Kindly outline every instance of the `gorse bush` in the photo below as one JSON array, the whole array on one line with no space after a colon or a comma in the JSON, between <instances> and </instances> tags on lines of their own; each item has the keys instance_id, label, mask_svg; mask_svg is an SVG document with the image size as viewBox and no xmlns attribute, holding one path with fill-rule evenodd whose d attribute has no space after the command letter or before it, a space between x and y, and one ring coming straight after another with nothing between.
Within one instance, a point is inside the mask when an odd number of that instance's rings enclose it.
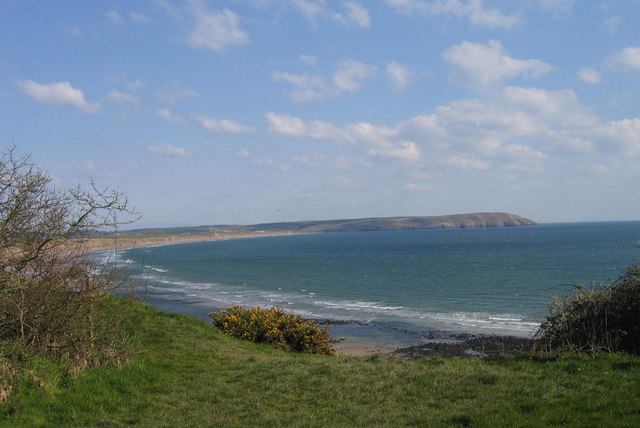
<instances>
[{"instance_id":1,"label":"gorse bush","mask_svg":"<svg viewBox=\"0 0 640 428\"><path fill-rule=\"evenodd\" d=\"M565 297L555 296L550 312L536 334L536 338L543 348L550 350L603 351L615 352L622 351L634 354L640 354L640 266L628 267L621 277L610 285L601 285L588 290L583 286L575 286L576 292Z\"/></svg>"},{"instance_id":2,"label":"gorse bush","mask_svg":"<svg viewBox=\"0 0 640 428\"><path fill-rule=\"evenodd\" d=\"M259 343L266 343L283 350L315 354L336 355L336 349L330 344L338 342L330 336L327 324L321 327L318 323L304 319L297 315L290 313L286 313L282 310L275 307L267 310L259 307L250 309L245 309L239 306L233 306L229 308L210 313L213 323L225 333L239 339Z\"/></svg>"}]
</instances>

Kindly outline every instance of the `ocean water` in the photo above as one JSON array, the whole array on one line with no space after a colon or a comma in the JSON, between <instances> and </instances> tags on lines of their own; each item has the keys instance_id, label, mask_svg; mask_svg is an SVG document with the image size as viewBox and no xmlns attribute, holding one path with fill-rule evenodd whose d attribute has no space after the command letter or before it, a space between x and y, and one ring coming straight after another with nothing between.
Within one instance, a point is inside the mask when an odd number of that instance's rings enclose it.
<instances>
[{"instance_id":1,"label":"ocean water","mask_svg":"<svg viewBox=\"0 0 640 428\"><path fill-rule=\"evenodd\" d=\"M204 318L208 312L231 305L278 307L310 318L343 321L331 326L333 336L346 336L348 344L407 345L416 343L427 337L462 333L530 336L544 318L553 295L567 293L570 284L590 284L617 279L625 267L640 262L640 222L548 224L531 227L402 231L354 232L267 237L170 245L123 251L111 258L131 276L151 286L150 303L167 310L186 313Z\"/></svg>"}]
</instances>

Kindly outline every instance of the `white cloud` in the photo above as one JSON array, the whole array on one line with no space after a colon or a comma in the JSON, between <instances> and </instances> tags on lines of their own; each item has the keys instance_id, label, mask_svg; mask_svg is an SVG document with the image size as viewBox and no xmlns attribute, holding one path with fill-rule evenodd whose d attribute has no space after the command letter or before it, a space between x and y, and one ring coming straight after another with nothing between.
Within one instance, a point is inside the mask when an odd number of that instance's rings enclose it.
<instances>
[{"instance_id":1,"label":"white cloud","mask_svg":"<svg viewBox=\"0 0 640 428\"><path fill-rule=\"evenodd\" d=\"M155 0L155 4L160 8L162 9L171 16L175 18L183 18L183 13L180 9L176 7L167 0Z\"/></svg>"},{"instance_id":2,"label":"white cloud","mask_svg":"<svg viewBox=\"0 0 640 428\"><path fill-rule=\"evenodd\" d=\"M368 9L358 2L350 0L341 2L342 12L332 11L327 6L326 0L290 0L291 5L296 9L315 26L317 26L319 19L329 19L340 24L349 26L353 25L362 28L368 28L371 24L371 18Z\"/></svg>"},{"instance_id":3,"label":"white cloud","mask_svg":"<svg viewBox=\"0 0 640 428\"><path fill-rule=\"evenodd\" d=\"M515 158L526 159L533 162L537 162L541 160L546 159L548 155L538 150L534 149L530 147L519 144L512 144L504 147L502 151L505 155Z\"/></svg>"},{"instance_id":4,"label":"white cloud","mask_svg":"<svg viewBox=\"0 0 640 428\"><path fill-rule=\"evenodd\" d=\"M317 16L323 12L324 6L324 0L319 0L318 2L310 0L292 0L293 6L297 8L305 17L313 22L315 22Z\"/></svg>"},{"instance_id":5,"label":"white cloud","mask_svg":"<svg viewBox=\"0 0 640 428\"><path fill-rule=\"evenodd\" d=\"M249 42L249 37L245 32L238 28L238 15L227 9L220 11L208 11L204 3L197 1L193 3L193 12L195 19L195 24L193 29L189 35L188 43L193 47L211 50L217 53L224 53L229 47L241 46Z\"/></svg>"},{"instance_id":6,"label":"white cloud","mask_svg":"<svg viewBox=\"0 0 640 428\"><path fill-rule=\"evenodd\" d=\"M587 154L588 153L592 153L595 149L595 144L591 141L578 134L575 130L567 130L560 129L549 131L546 135L548 141L558 147L574 152Z\"/></svg>"},{"instance_id":7,"label":"white cloud","mask_svg":"<svg viewBox=\"0 0 640 428\"><path fill-rule=\"evenodd\" d=\"M273 113L267 113L265 117L269 123L269 132L289 137L305 137L319 140L324 139L343 141L349 140L349 136L343 130L328 122L318 121L313 121L305 122L299 118L292 116Z\"/></svg>"},{"instance_id":8,"label":"white cloud","mask_svg":"<svg viewBox=\"0 0 640 428\"><path fill-rule=\"evenodd\" d=\"M420 152L415 142L406 140L398 136L398 129L375 125L361 122L361 123L347 125L345 128L350 140L357 142L372 156L387 158L395 158L403 160L407 162L414 162L418 160L420 156Z\"/></svg>"},{"instance_id":9,"label":"white cloud","mask_svg":"<svg viewBox=\"0 0 640 428\"><path fill-rule=\"evenodd\" d=\"M315 56L311 55L299 55L299 57L298 57L300 61L301 62L306 65L311 66L315 65L317 63L317 59Z\"/></svg>"},{"instance_id":10,"label":"white cloud","mask_svg":"<svg viewBox=\"0 0 640 428\"><path fill-rule=\"evenodd\" d=\"M207 130L211 132L218 133L234 133L232 134L246 133L254 131L254 128L241 125L241 124L235 121L224 119L219 119L202 116L198 116L197 118L202 127Z\"/></svg>"},{"instance_id":11,"label":"white cloud","mask_svg":"<svg viewBox=\"0 0 640 428\"><path fill-rule=\"evenodd\" d=\"M202 95L197 91L185 88L178 82L172 81L161 90L156 90L152 92L155 98L162 102L169 103L174 103L179 100L184 99L197 99L202 98Z\"/></svg>"},{"instance_id":12,"label":"white cloud","mask_svg":"<svg viewBox=\"0 0 640 428\"><path fill-rule=\"evenodd\" d=\"M146 84L143 78L140 78L134 81L127 80L124 76L115 76L111 75L107 77L107 81L115 85L120 86L126 86L130 90L137 91L145 87Z\"/></svg>"},{"instance_id":13,"label":"white cloud","mask_svg":"<svg viewBox=\"0 0 640 428\"><path fill-rule=\"evenodd\" d=\"M360 169L366 169L372 167L372 163L363 158L342 156L332 157L322 154L317 154L311 157L305 156L293 156L292 160L297 163L313 168L333 168L348 171L352 171Z\"/></svg>"},{"instance_id":14,"label":"white cloud","mask_svg":"<svg viewBox=\"0 0 640 428\"><path fill-rule=\"evenodd\" d=\"M269 157L265 158L254 158L251 163L255 166L273 166L274 164L273 159Z\"/></svg>"},{"instance_id":15,"label":"white cloud","mask_svg":"<svg viewBox=\"0 0 640 428\"><path fill-rule=\"evenodd\" d=\"M445 161L446 164L457 167L464 170L471 170L482 171L490 169L490 165L488 162L478 159L472 155L467 153L459 153L449 156Z\"/></svg>"},{"instance_id":16,"label":"white cloud","mask_svg":"<svg viewBox=\"0 0 640 428\"><path fill-rule=\"evenodd\" d=\"M543 120L553 126L566 127L587 127L592 125L597 122L598 118L591 110L582 106L579 101L575 93L571 90L548 90L533 88L509 87L502 91L508 108L530 114Z\"/></svg>"},{"instance_id":17,"label":"white cloud","mask_svg":"<svg viewBox=\"0 0 640 428\"><path fill-rule=\"evenodd\" d=\"M28 80L19 80L17 83L25 95L39 102L52 105L69 106L78 108L88 113L95 114L101 109L101 105L97 102L93 103L88 103L85 99L83 91L72 87L69 82L60 82L49 84L40 84L36 82Z\"/></svg>"},{"instance_id":18,"label":"white cloud","mask_svg":"<svg viewBox=\"0 0 640 428\"><path fill-rule=\"evenodd\" d=\"M407 87L410 83L413 76L412 71L405 65L403 65L395 61L392 61L387 64L386 70L389 77L392 85L398 89L403 89Z\"/></svg>"},{"instance_id":19,"label":"white cloud","mask_svg":"<svg viewBox=\"0 0 640 428\"><path fill-rule=\"evenodd\" d=\"M243 148L241 148L237 151L236 155L239 157L244 158L250 158L251 156L250 152Z\"/></svg>"},{"instance_id":20,"label":"white cloud","mask_svg":"<svg viewBox=\"0 0 640 428\"><path fill-rule=\"evenodd\" d=\"M581 68L578 73L578 78L583 82L593 84L597 84L602 82L602 79L599 73L595 69L589 68Z\"/></svg>"},{"instance_id":21,"label":"white cloud","mask_svg":"<svg viewBox=\"0 0 640 428\"><path fill-rule=\"evenodd\" d=\"M142 89L145 85L144 79L140 78L135 81L125 81L126 86L131 90L138 90Z\"/></svg>"},{"instance_id":22,"label":"white cloud","mask_svg":"<svg viewBox=\"0 0 640 428\"><path fill-rule=\"evenodd\" d=\"M466 42L453 46L443 53L443 58L452 68L450 77L454 81L471 89L482 91L497 87L507 80L519 77L538 77L553 71L552 66L538 59L520 60L510 57L500 42L495 40L490 40L487 44Z\"/></svg>"},{"instance_id":23,"label":"white cloud","mask_svg":"<svg viewBox=\"0 0 640 428\"><path fill-rule=\"evenodd\" d=\"M640 47L634 47L628 47L621 51L615 54L609 58L609 64L617 68L629 69L635 71L640 71Z\"/></svg>"},{"instance_id":24,"label":"white cloud","mask_svg":"<svg viewBox=\"0 0 640 428\"><path fill-rule=\"evenodd\" d=\"M531 172L538 171L542 171L541 161L548 158L547 154L528 146L517 144L512 144L504 147L500 153L505 157L513 161L507 164L507 169L511 170Z\"/></svg>"},{"instance_id":25,"label":"white cloud","mask_svg":"<svg viewBox=\"0 0 640 428\"><path fill-rule=\"evenodd\" d=\"M404 189L410 191L418 192L431 191L435 190L435 186L425 183L408 183L404 185Z\"/></svg>"},{"instance_id":26,"label":"white cloud","mask_svg":"<svg viewBox=\"0 0 640 428\"><path fill-rule=\"evenodd\" d=\"M267 113L265 117L269 123L269 132L278 134L289 137L301 137L305 135L306 129L306 125L301 119L292 116L273 113Z\"/></svg>"},{"instance_id":27,"label":"white cloud","mask_svg":"<svg viewBox=\"0 0 640 428\"><path fill-rule=\"evenodd\" d=\"M296 74L280 72L275 72L271 75L273 80L280 83L287 83L295 88L287 93L292 101L300 103L322 100L331 95L336 95L338 92L328 84L323 77L306 74Z\"/></svg>"},{"instance_id":28,"label":"white cloud","mask_svg":"<svg viewBox=\"0 0 640 428\"><path fill-rule=\"evenodd\" d=\"M105 12L105 16L109 19L112 24L117 25L123 25L124 23L124 19L119 15L117 11L113 10Z\"/></svg>"},{"instance_id":29,"label":"white cloud","mask_svg":"<svg viewBox=\"0 0 640 428\"><path fill-rule=\"evenodd\" d=\"M107 98L111 101L115 103L124 104L130 104L138 107L140 103L140 99L134 95L120 92L114 89L107 94Z\"/></svg>"},{"instance_id":30,"label":"white cloud","mask_svg":"<svg viewBox=\"0 0 640 428\"><path fill-rule=\"evenodd\" d=\"M333 83L338 89L351 92L359 90L363 80L375 73L376 69L375 67L364 63L352 60L342 60L337 65L337 69L333 77Z\"/></svg>"},{"instance_id":31,"label":"white cloud","mask_svg":"<svg viewBox=\"0 0 640 428\"><path fill-rule=\"evenodd\" d=\"M371 24L371 19L368 10L360 4L353 1L346 1L342 3L345 10L345 14L336 13L332 16L337 21L347 25L354 24L362 28L368 28Z\"/></svg>"},{"instance_id":32,"label":"white cloud","mask_svg":"<svg viewBox=\"0 0 640 428\"><path fill-rule=\"evenodd\" d=\"M623 155L637 159L640 155L640 118L613 122L604 122L590 109L582 105L572 90L547 90L535 88L508 87L484 99L463 99L439 106L430 114L423 114L391 126L384 126L366 122L354 123L339 126L323 121L306 121L298 117L271 113L265 115L271 133L286 137L334 142L357 147L364 155L364 162L370 163L373 158L394 159L413 164L415 168L422 168L418 161L439 161L441 166L453 167L471 171L495 170L497 174L513 178L516 172L541 173L550 165L562 164L565 159L582 159L585 165L598 156L604 164ZM339 167L335 158L317 155L293 157L293 162L312 167L331 167L348 169L370 167L362 163L351 164L344 158Z\"/></svg>"},{"instance_id":33,"label":"white cloud","mask_svg":"<svg viewBox=\"0 0 640 428\"><path fill-rule=\"evenodd\" d=\"M606 123L598 127L594 133L596 138L601 139L604 147L610 150L615 150L620 147L628 156L636 156L640 155L640 117L633 119L626 119L619 121L614 121Z\"/></svg>"},{"instance_id":34,"label":"white cloud","mask_svg":"<svg viewBox=\"0 0 640 428\"><path fill-rule=\"evenodd\" d=\"M328 181L328 184L333 187L347 189L351 189L359 187L349 178L344 176L335 176Z\"/></svg>"},{"instance_id":35,"label":"white cloud","mask_svg":"<svg viewBox=\"0 0 640 428\"><path fill-rule=\"evenodd\" d=\"M604 23L607 28L610 35L614 35L621 24L623 19L619 16L612 16L614 17L607 18L604 22Z\"/></svg>"},{"instance_id":36,"label":"white cloud","mask_svg":"<svg viewBox=\"0 0 640 428\"><path fill-rule=\"evenodd\" d=\"M474 25L493 29L498 28L510 29L520 25L522 22L521 18L516 14L507 15L496 9L484 9L482 0L470 0L465 8L460 11L464 15L468 15L470 22Z\"/></svg>"},{"instance_id":37,"label":"white cloud","mask_svg":"<svg viewBox=\"0 0 640 428\"><path fill-rule=\"evenodd\" d=\"M387 5L388 5L403 13L415 13L413 12L425 13L429 11L429 5L426 1L420 0L386 0Z\"/></svg>"},{"instance_id":38,"label":"white cloud","mask_svg":"<svg viewBox=\"0 0 640 428\"><path fill-rule=\"evenodd\" d=\"M447 149L450 145L451 136L446 128L446 124L438 114L424 114L415 117L398 125L399 131L403 137L413 141L417 141L421 146L425 147L434 148L440 150Z\"/></svg>"},{"instance_id":39,"label":"white cloud","mask_svg":"<svg viewBox=\"0 0 640 428\"><path fill-rule=\"evenodd\" d=\"M185 148L177 147L167 144L162 144L158 145L152 145L147 147L147 149L151 154L155 155L175 157L185 157L189 156L189 152L184 149Z\"/></svg>"},{"instance_id":40,"label":"white cloud","mask_svg":"<svg viewBox=\"0 0 640 428\"><path fill-rule=\"evenodd\" d=\"M130 11L130 16L131 20L137 23L144 24L151 22L151 19L146 15L141 13L131 12Z\"/></svg>"},{"instance_id":41,"label":"white cloud","mask_svg":"<svg viewBox=\"0 0 640 428\"><path fill-rule=\"evenodd\" d=\"M155 111L157 112L156 113L159 117L168 122L179 123L180 123L184 120L182 118L175 116L172 113L169 109L159 109Z\"/></svg>"},{"instance_id":42,"label":"white cloud","mask_svg":"<svg viewBox=\"0 0 640 428\"><path fill-rule=\"evenodd\" d=\"M432 15L441 15L450 14L462 18L468 18L472 25L494 29L499 28L510 29L520 25L522 21L518 14L506 14L494 8L486 8L484 4L484 0L470 0L466 1L460 0L436 0L432 1L414 0L386 0L387 5L391 6L400 12L407 13L426 13Z\"/></svg>"},{"instance_id":43,"label":"white cloud","mask_svg":"<svg viewBox=\"0 0 640 428\"><path fill-rule=\"evenodd\" d=\"M375 73L376 67L352 60L342 60L337 63L335 72L330 83L322 76L305 73L301 74L288 73L277 71L272 74L272 78L275 82L288 84L294 88L286 93L293 102L301 103L322 100L331 97L338 97L343 91L353 92L360 89L363 80Z\"/></svg>"},{"instance_id":44,"label":"white cloud","mask_svg":"<svg viewBox=\"0 0 640 428\"><path fill-rule=\"evenodd\" d=\"M576 0L539 0L540 5L542 9L548 11L561 12L570 10L573 6Z\"/></svg>"},{"instance_id":45,"label":"white cloud","mask_svg":"<svg viewBox=\"0 0 640 428\"><path fill-rule=\"evenodd\" d=\"M341 128L327 122L317 121L306 122L297 117L268 113L264 116L270 124L269 131L276 134L289 137L308 138L319 140L331 140L359 145L369 156L400 159L407 162L413 162L419 159L420 153L418 147L414 142L399 138L397 129L365 123L351 124Z\"/></svg>"},{"instance_id":46,"label":"white cloud","mask_svg":"<svg viewBox=\"0 0 640 428\"><path fill-rule=\"evenodd\" d=\"M272 158L268 157L266 158L252 158L251 163L255 166L260 166L275 167L285 172L289 170L291 166L290 164L282 162L275 162Z\"/></svg>"},{"instance_id":47,"label":"white cloud","mask_svg":"<svg viewBox=\"0 0 640 428\"><path fill-rule=\"evenodd\" d=\"M465 99L451 102L436 108L432 114L418 116L397 125L398 135L416 142L420 148L440 151L447 150L478 155L482 157L508 156L508 151L519 145L537 144L553 150L586 153L592 149L591 143L582 136L586 129L592 129L598 122L597 116L590 110L582 106L573 92L568 90L548 91L539 89L510 87L505 89L499 94L494 94L488 99ZM504 148L510 145L517 145L508 149Z\"/></svg>"}]
</instances>

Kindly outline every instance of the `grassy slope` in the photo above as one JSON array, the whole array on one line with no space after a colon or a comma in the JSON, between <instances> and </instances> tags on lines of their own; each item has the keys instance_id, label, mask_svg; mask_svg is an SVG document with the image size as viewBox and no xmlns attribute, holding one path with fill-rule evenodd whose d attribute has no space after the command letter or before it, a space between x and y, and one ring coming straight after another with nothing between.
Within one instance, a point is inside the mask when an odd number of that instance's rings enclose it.
<instances>
[{"instance_id":1,"label":"grassy slope","mask_svg":"<svg viewBox=\"0 0 640 428\"><path fill-rule=\"evenodd\" d=\"M209 324L183 315L168 314L138 303L113 298L112 309L127 312L128 328L137 335L140 350L129 363L119 368L94 368L75 378L68 378L55 366L40 360L32 360L29 364L31 370L7 402L0 403L0 424L15 426L59 425L84 426L138 425L147 426L469 426L545 426L566 424L576 426L640 426L640 358L625 356L564 356L553 358L511 358L488 360L461 360L433 358L416 361L402 361L392 357L348 358L287 354L267 347L237 341L224 336Z\"/></svg>"}]
</instances>

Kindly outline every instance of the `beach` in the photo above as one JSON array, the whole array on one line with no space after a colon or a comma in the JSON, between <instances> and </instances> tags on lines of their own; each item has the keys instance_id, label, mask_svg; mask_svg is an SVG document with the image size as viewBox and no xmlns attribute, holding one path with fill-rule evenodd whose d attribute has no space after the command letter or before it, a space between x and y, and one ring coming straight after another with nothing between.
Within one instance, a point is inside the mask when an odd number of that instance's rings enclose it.
<instances>
[{"instance_id":1,"label":"beach","mask_svg":"<svg viewBox=\"0 0 640 428\"><path fill-rule=\"evenodd\" d=\"M389 332L382 329L378 324L359 321L348 322L329 320L313 320L320 324L328 324L333 337L339 338L342 333L345 339L334 345L340 357L365 357L377 355L392 356L404 359L413 359L437 355L447 358L481 358L505 355L516 355L526 353L533 349L533 340L529 338L495 335L458 334L454 335L432 335L428 337L411 339L395 335L388 337ZM155 292L151 291L145 300L147 304L165 311L185 314L210 323L209 314L214 308L194 297L174 292ZM362 334L363 329L369 330L369 333ZM376 337L376 332L380 333L382 337ZM354 332L353 336L347 332Z\"/></svg>"},{"instance_id":2,"label":"beach","mask_svg":"<svg viewBox=\"0 0 640 428\"><path fill-rule=\"evenodd\" d=\"M357 337L346 336L345 340L334 345L340 356L353 357L364 357L376 355L392 355L399 358L408 359L416 359L421 357L438 355L447 358L478 358L493 357L503 355L516 355L530 352L533 348L533 340L529 338L495 335L484 335L462 334L447 336L434 336L415 340L412 344L405 339L398 339L394 345L393 340L377 340L371 335L364 335L356 333ZM212 308L195 298L173 293L151 294L146 301L150 305L169 312L176 312L192 316L209 322L208 313ZM331 330L337 326L344 328L354 327L372 329L376 327L363 322L352 322L348 323L325 320L315 320L320 324L327 322ZM332 333L335 338L339 336Z\"/></svg>"},{"instance_id":3,"label":"beach","mask_svg":"<svg viewBox=\"0 0 640 428\"><path fill-rule=\"evenodd\" d=\"M155 236L121 236L90 238L85 239L85 251L92 252L138 248L166 245L235 239L241 239L276 236L284 236L294 234L289 232L254 232L255 233L219 234L202 234L192 235L182 234Z\"/></svg>"},{"instance_id":4,"label":"beach","mask_svg":"<svg viewBox=\"0 0 640 428\"><path fill-rule=\"evenodd\" d=\"M163 235L159 236L132 236L90 240L89 247L107 261L110 256L108 249L119 248L114 260L135 281L150 286L148 303L166 311L184 313L209 322L208 312L234 305L250 307L276 307L322 323L328 322L332 337L347 338L336 346L343 355L369 355L410 348L403 356L434 353L458 357L490 355L526 345L492 338L512 337L530 339L546 315L553 295L569 290L567 284L590 283L615 279L637 254L638 223L604 223L593 224L544 225L533 228L509 228L325 233L284 236L280 233Z\"/></svg>"}]
</instances>

